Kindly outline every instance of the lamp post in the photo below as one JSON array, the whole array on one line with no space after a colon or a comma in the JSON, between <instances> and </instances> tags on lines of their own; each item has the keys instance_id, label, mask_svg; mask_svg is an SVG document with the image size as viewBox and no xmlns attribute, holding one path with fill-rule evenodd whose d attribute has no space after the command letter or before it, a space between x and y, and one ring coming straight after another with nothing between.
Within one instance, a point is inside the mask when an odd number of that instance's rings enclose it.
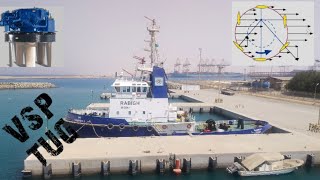
<instances>
[{"instance_id":1,"label":"lamp post","mask_svg":"<svg viewBox=\"0 0 320 180\"><path fill-rule=\"evenodd\" d=\"M318 82L314 88L314 104L316 104L317 88L318 85L319 87L319 83ZM318 125L320 125L320 107L319 109L319 114L318 121Z\"/></svg>"},{"instance_id":2,"label":"lamp post","mask_svg":"<svg viewBox=\"0 0 320 180\"><path fill-rule=\"evenodd\" d=\"M318 82L315 86L314 99L315 104L316 102L316 91L317 87L319 84Z\"/></svg>"},{"instance_id":3,"label":"lamp post","mask_svg":"<svg viewBox=\"0 0 320 180\"><path fill-rule=\"evenodd\" d=\"M318 125L320 125L320 109L319 107L319 112L318 121Z\"/></svg>"},{"instance_id":4,"label":"lamp post","mask_svg":"<svg viewBox=\"0 0 320 180\"><path fill-rule=\"evenodd\" d=\"M316 91L317 87L319 84L318 82L315 86L314 100L314 101L316 105ZM319 114L318 121L318 125L320 125L320 107L319 109Z\"/></svg>"},{"instance_id":5,"label":"lamp post","mask_svg":"<svg viewBox=\"0 0 320 180\"><path fill-rule=\"evenodd\" d=\"M199 55L200 58L198 70L198 80L200 80L200 70L201 66L200 68L202 61L202 48L199 48L200 57Z\"/></svg>"}]
</instances>

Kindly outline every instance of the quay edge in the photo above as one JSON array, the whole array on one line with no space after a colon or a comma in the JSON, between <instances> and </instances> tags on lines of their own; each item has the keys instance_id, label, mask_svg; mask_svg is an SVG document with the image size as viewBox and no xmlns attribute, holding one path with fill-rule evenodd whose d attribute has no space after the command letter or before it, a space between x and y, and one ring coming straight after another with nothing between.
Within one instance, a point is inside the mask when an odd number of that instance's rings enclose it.
<instances>
[{"instance_id":1,"label":"quay edge","mask_svg":"<svg viewBox=\"0 0 320 180\"><path fill-rule=\"evenodd\" d=\"M101 162L106 161L110 161L110 174L125 173L129 173L129 164L130 160L138 160L138 168L142 173L151 172L156 172L156 163L157 159L164 159L166 163L166 170L169 166L168 163L171 153L181 160L184 158L191 159L191 170L200 169L207 169L209 165L209 157L217 157L217 168L224 168L232 163L235 157L245 157L253 153L264 152L280 152L285 155L291 156L291 158L307 159L307 155L314 155L313 164L320 164L320 142L315 138L310 138L306 139L305 135L298 133L287 133L283 134L268 134L225 135L192 137L188 136L158 137L105 138L96 138L78 139L72 144L63 144L65 150L58 156L54 157L49 155L43 148L38 148L42 155L46 158L48 165L51 164L52 168L52 175L72 175L72 163L81 163L81 174L99 174L101 171ZM30 155L24 162L24 169L32 173L32 176L43 176L43 167L34 155ZM277 139L276 145L273 139Z\"/></svg>"}]
</instances>

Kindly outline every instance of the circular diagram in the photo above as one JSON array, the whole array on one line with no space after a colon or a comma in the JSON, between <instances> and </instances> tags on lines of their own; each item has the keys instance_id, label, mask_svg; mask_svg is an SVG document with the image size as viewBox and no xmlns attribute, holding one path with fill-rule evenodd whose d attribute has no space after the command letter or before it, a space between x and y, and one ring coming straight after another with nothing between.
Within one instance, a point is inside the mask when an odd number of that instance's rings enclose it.
<instances>
[{"instance_id":1,"label":"circular diagram","mask_svg":"<svg viewBox=\"0 0 320 180\"><path fill-rule=\"evenodd\" d=\"M263 61L272 60L276 58L282 58L281 53L290 54L294 60L299 60L298 53L298 46L290 44L290 39L288 39L289 31L288 21L299 21L303 22L306 19L296 19L287 17L288 13L284 13L285 9L276 9L272 6L261 5L257 5L256 7L246 10L241 15L239 11L237 14L237 19L234 32L234 45L247 56L252 59L256 61ZM295 48L295 52L291 52L290 48ZM307 34L305 33L290 33L293 34ZM293 14L298 16L298 13ZM313 33L309 33L310 35Z\"/></svg>"},{"instance_id":2,"label":"circular diagram","mask_svg":"<svg viewBox=\"0 0 320 180\"><path fill-rule=\"evenodd\" d=\"M288 28L286 24L286 19L282 17L280 13L266 6L261 5L250 9L240 15L240 12L238 12L237 23L235 27L235 44L244 54L253 59L257 61L263 61L270 60L278 55L280 51L285 45L288 39Z\"/></svg>"}]
</instances>

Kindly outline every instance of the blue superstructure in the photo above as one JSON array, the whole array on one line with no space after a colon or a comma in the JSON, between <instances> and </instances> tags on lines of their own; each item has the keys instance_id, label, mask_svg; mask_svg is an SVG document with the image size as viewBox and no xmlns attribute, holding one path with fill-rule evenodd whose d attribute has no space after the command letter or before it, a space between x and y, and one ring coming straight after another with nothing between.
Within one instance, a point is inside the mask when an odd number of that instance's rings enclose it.
<instances>
[{"instance_id":1,"label":"blue superstructure","mask_svg":"<svg viewBox=\"0 0 320 180\"><path fill-rule=\"evenodd\" d=\"M152 83L151 87L152 97L155 98L168 98L168 93L167 88L166 77L165 70L161 67L155 66L154 65L153 70L150 76L150 80Z\"/></svg>"},{"instance_id":2,"label":"blue superstructure","mask_svg":"<svg viewBox=\"0 0 320 180\"><path fill-rule=\"evenodd\" d=\"M46 10L42 8L30 8L26 9L19 9L11 11L7 11L1 14L0 26L4 26L5 28L5 32L21 32L25 33L40 32L55 32L55 21L50 15L49 11Z\"/></svg>"}]
</instances>

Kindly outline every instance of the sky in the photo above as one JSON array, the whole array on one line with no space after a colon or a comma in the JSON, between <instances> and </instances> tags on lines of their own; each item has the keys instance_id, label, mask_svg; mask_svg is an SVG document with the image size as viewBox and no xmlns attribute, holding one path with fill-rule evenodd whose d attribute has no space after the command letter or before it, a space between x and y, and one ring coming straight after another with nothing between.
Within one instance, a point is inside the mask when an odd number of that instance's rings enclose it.
<instances>
[{"instance_id":1,"label":"sky","mask_svg":"<svg viewBox=\"0 0 320 180\"><path fill-rule=\"evenodd\" d=\"M231 59L232 43L231 39L232 33L232 1L220 0L114 0L50 0L46 1L36 0L0 0L0 6L3 7L23 6L28 7L48 7L53 6L62 7L64 11L63 23L60 32L56 32L58 37L61 32L63 40L63 55L64 67L54 68L0 68L0 74L12 75L19 74L72 74L95 75L113 75L116 71L120 72L122 68L129 71L133 71L136 60L132 58L134 55L143 56L149 56L143 50L146 46L145 40L149 38L146 28L149 22L143 17L146 16L156 19L160 28L160 32L157 37L159 45L160 56L165 60L165 68L169 71L173 71L173 65L178 57L183 61L188 57L195 71L195 66L199 61L199 48L202 48L202 54L203 58L215 59L217 63L223 59L225 63L231 63ZM319 25L317 17L320 17L319 12L320 0L315 0L315 48L319 50ZM228 71L242 71L241 68L233 67L229 67ZM315 50L315 58L319 60L319 51ZM7 43L5 47L0 47L8 50ZM4 30L0 28L1 34Z\"/></svg>"}]
</instances>

